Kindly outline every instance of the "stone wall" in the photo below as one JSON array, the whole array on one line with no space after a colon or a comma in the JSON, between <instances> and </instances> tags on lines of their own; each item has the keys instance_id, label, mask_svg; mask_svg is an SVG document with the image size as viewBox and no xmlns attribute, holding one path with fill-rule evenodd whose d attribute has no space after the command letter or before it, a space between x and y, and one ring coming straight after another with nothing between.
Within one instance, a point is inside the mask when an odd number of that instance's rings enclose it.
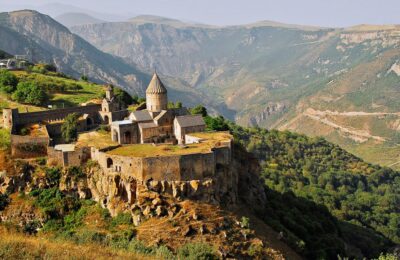
<instances>
[{"instance_id":1,"label":"stone wall","mask_svg":"<svg viewBox=\"0 0 400 260\"><path fill-rule=\"evenodd\" d=\"M130 176L139 181L147 181L151 180L158 181L182 181L201 180L215 176L218 170L230 165L232 158L232 148L229 146L224 146L213 148L210 152L193 154L168 156L148 157L136 157L113 155L107 153L107 150L99 150L95 148L91 148L91 158L99 163L102 169L107 172L119 173L125 176Z\"/></svg>"},{"instance_id":2,"label":"stone wall","mask_svg":"<svg viewBox=\"0 0 400 260\"><path fill-rule=\"evenodd\" d=\"M49 137L33 137L29 136L11 135L11 154L13 158L31 158L45 156L47 155L47 147L50 141Z\"/></svg>"},{"instance_id":3,"label":"stone wall","mask_svg":"<svg viewBox=\"0 0 400 260\"><path fill-rule=\"evenodd\" d=\"M90 150L88 147L78 148L77 147L75 151L66 152L55 150L54 147L47 147L47 152L49 160L51 160L53 164L56 164L63 167L80 166L87 162L91 157Z\"/></svg>"},{"instance_id":4,"label":"stone wall","mask_svg":"<svg viewBox=\"0 0 400 260\"><path fill-rule=\"evenodd\" d=\"M13 116L12 120L14 125L22 125L40 122L43 121L56 121L63 120L68 114L75 113L82 115L83 114L88 114L94 117L98 117L98 113L101 109L101 105L96 104L90 105L77 107L65 108L61 109L51 110L36 112L23 113L19 113Z\"/></svg>"}]
</instances>

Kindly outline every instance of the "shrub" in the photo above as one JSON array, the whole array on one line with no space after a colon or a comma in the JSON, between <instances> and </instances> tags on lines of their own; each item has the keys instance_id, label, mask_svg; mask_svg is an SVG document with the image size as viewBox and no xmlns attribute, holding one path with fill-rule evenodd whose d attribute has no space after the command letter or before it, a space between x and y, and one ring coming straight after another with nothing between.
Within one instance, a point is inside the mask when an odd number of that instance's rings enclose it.
<instances>
[{"instance_id":1,"label":"shrub","mask_svg":"<svg viewBox=\"0 0 400 260\"><path fill-rule=\"evenodd\" d=\"M41 157L36 159L36 163L37 163L42 166L46 165L47 161L46 157Z\"/></svg>"},{"instance_id":2,"label":"shrub","mask_svg":"<svg viewBox=\"0 0 400 260\"><path fill-rule=\"evenodd\" d=\"M156 249L153 247L148 247L142 242L136 239L132 239L129 244L127 249L132 252L135 252L141 254L149 255L154 253Z\"/></svg>"},{"instance_id":3,"label":"shrub","mask_svg":"<svg viewBox=\"0 0 400 260\"><path fill-rule=\"evenodd\" d=\"M40 227L40 223L37 221L29 221L31 222L27 222L23 227L23 233L30 235L36 234L39 227Z\"/></svg>"},{"instance_id":4,"label":"shrub","mask_svg":"<svg viewBox=\"0 0 400 260\"><path fill-rule=\"evenodd\" d=\"M132 217L130 213L120 213L115 217L113 218L111 222L111 226L128 225L132 224Z\"/></svg>"},{"instance_id":5,"label":"shrub","mask_svg":"<svg viewBox=\"0 0 400 260\"><path fill-rule=\"evenodd\" d=\"M247 217L243 216L241 219L241 223L240 224L242 228L244 228L248 229L250 226L250 219Z\"/></svg>"},{"instance_id":6,"label":"shrub","mask_svg":"<svg viewBox=\"0 0 400 260\"><path fill-rule=\"evenodd\" d=\"M11 138L10 131L2 128L1 130L0 128L0 149L3 150L9 149L11 144Z\"/></svg>"},{"instance_id":7,"label":"shrub","mask_svg":"<svg viewBox=\"0 0 400 260\"><path fill-rule=\"evenodd\" d=\"M175 257L172 251L167 247L163 245L162 245L157 248L155 253L156 257L162 259L166 260L170 260L175 259Z\"/></svg>"},{"instance_id":8,"label":"shrub","mask_svg":"<svg viewBox=\"0 0 400 260\"><path fill-rule=\"evenodd\" d=\"M20 134L24 136L29 135L30 131L28 128L23 128L20 130Z\"/></svg>"},{"instance_id":9,"label":"shrub","mask_svg":"<svg viewBox=\"0 0 400 260\"><path fill-rule=\"evenodd\" d=\"M61 176L61 170L58 168L47 168L45 172L46 179L50 187L58 186Z\"/></svg>"},{"instance_id":10,"label":"shrub","mask_svg":"<svg viewBox=\"0 0 400 260\"><path fill-rule=\"evenodd\" d=\"M64 122L61 128L62 134L62 136L65 141L65 142L69 143L76 140L78 135L78 115L75 113L71 113L73 114L70 114L66 117Z\"/></svg>"},{"instance_id":11,"label":"shrub","mask_svg":"<svg viewBox=\"0 0 400 260\"><path fill-rule=\"evenodd\" d=\"M202 243L188 243L178 249L177 254L177 255L179 259L195 260L200 260L205 259L209 260L214 259L218 259L218 258L215 251L210 245Z\"/></svg>"},{"instance_id":12,"label":"shrub","mask_svg":"<svg viewBox=\"0 0 400 260\"><path fill-rule=\"evenodd\" d=\"M19 83L18 83L16 91L12 93L12 99L18 102L36 105L43 105L48 101L48 97L46 93L37 84L33 82L21 82Z\"/></svg>"},{"instance_id":13,"label":"shrub","mask_svg":"<svg viewBox=\"0 0 400 260\"><path fill-rule=\"evenodd\" d=\"M0 194L0 211L5 209L6 207L10 202L9 196L6 194Z\"/></svg>"},{"instance_id":14,"label":"shrub","mask_svg":"<svg viewBox=\"0 0 400 260\"><path fill-rule=\"evenodd\" d=\"M200 105L197 106L190 109L190 113L193 115L203 115L201 116L206 117L208 115L207 110L204 106Z\"/></svg>"},{"instance_id":15,"label":"shrub","mask_svg":"<svg viewBox=\"0 0 400 260\"><path fill-rule=\"evenodd\" d=\"M16 76L10 72L6 70L0 70L0 90L6 93L10 93L14 92L18 83L18 80Z\"/></svg>"},{"instance_id":16,"label":"shrub","mask_svg":"<svg viewBox=\"0 0 400 260\"><path fill-rule=\"evenodd\" d=\"M81 178L84 178L86 176L81 167L76 166L72 166L72 167L67 168L67 173L74 178L75 181Z\"/></svg>"}]
</instances>

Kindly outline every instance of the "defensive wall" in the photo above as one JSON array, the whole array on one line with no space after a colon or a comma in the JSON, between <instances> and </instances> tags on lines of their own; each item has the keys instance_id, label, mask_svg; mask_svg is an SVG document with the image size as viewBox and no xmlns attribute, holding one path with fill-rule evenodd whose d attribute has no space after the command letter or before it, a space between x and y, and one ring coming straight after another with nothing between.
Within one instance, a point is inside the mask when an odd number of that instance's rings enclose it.
<instances>
[{"instance_id":1,"label":"defensive wall","mask_svg":"<svg viewBox=\"0 0 400 260\"><path fill-rule=\"evenodd\" d=\"M117 173L123 176L132 177L141 182L152 181L181 181L202 180L214 177L218 170L230 165L232 157L232 149L228 143L223 146L211 148L209 152L179 155L139 157L115 155L107 153L111 148L101 150L95 148L91 148L91 159L98 162L101 168L107 173Z\"/></svg>"},{"instance_id":2,"label":"defensive wall","mask_svg":"<svg viewBox=\"0 0 400 260\"><path fill-rule=\"evenodd\" d=\"M11 129L16 126L29 124L36 123L44 121L50 122L55 121L60 121L64 120L67 115L72 113L76 113L80 115L87 114L91 115L93 120L98 120L98 114L101 109L101 105L97 104L83 106L50 110L35 112L19 113L17 109L4 109L3 116L4 121L6 127Z\"/></svg>"}]
</instances>

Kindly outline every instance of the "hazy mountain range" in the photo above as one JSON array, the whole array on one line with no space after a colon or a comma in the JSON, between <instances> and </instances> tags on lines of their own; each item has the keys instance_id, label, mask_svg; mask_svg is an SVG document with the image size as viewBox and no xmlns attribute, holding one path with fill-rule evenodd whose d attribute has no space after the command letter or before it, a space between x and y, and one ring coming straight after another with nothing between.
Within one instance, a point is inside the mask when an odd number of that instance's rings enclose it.
<instances>
[{"instance_id":1,"label":"hazy mountain range","mask_svg":"<svg viewBox=\"0 0 400 260\"><path fill-rule=\"evenodd\" d=\"M49 17L36 12L23 11L0 14L0 49L12 54L31 52L33 58L55 63L61 70L76 76L86 74L99 81L116 83L133 93L142 93L149 74L155 69L162 75L171 91L172 100L181 100L190 105L202 102L213 110L243 125L257 125L269 128L288 129L312 135L322 135L368 160L395 167L400 150L397 144L400 128L400 119L398 114L400 90L399 78L400 72L400 52L399 48L400 26L370 26L366 25L343 29L310 27L283 24L267 21L247 25L222 27L191 23L156 16L138 16L125 22L105 22L97 17L93 19L85 15L77 15L87 21L74 26L66 19L65 24L71 26L69 30Z\"/></svg>"}]
</instances>

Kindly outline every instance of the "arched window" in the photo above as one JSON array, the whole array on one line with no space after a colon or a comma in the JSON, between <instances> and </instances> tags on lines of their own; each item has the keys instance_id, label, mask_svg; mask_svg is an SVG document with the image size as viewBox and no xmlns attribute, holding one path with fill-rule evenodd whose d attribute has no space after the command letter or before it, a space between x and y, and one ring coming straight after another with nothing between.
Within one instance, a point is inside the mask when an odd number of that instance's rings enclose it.
<instances>
[{"instance_id":1,"label":"arched window","mask_svg":"<svg viewBox=\"0 0 400 260\"><path fill-rule=\"evenodd\" d=\"M87 125L90 126L93 124L93 120L89 117L85 120L87 121Z\"/></svg>"},{"instance_id":2,"label":"arched window","mask_svg":"<svg viewBox=\"0 0 400 260\"><path fill-rule=\"evenodd\" d=\"M112 168L113 164L113 160L111 158L107 158L107 168Z\"/></svg>"},{"instance_id":3,"label":"arched window","mask_svg":"<svg viewBox=\"0 0 400 260\"><path fill-rule=\"evenodd\" d=\"M104 119L105 124L109 124L109 117L107 116L105 116Z\"/></svg>"}]
</instances>

